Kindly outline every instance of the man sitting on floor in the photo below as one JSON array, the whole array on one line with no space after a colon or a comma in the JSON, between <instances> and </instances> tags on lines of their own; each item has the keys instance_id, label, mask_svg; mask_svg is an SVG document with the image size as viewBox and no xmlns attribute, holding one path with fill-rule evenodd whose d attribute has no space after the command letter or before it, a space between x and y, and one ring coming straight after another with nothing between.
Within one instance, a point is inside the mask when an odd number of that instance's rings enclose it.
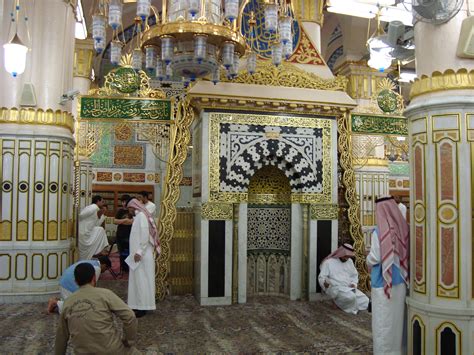
<instances>
[{"instance_id":1,"label":"man sitting on floor","mask_svg":"<svg viewBox=\"0 0 474 355\"><path fill-rule=\"evenodd\" d=\"M69 337L75 353L80 354L133 354L138 352L132 345L135 340L137 331L137 320L132 310L114 293L110 290L96 287L96 279L94 267L88 263L81 263L74 268L75 281L79 285L79 289L66 299L63 306L56 334L55 347L55 354L66 354ZM114 314L123 322L123 336L114 321Z\"/></svg>"},{"instance_id":2,"label":"man sitting on floor","mask_svg":"<svg viewBox=\"0 0 474 355\"><path fill-rule=\"evenodd\" d=\"M321 270L319 276L319 284L324 291L334 302L339 308L348 313L356 314L361 310L366 310L370 301L366 295L357 289L358 279L358 273L351 258L354 257L353 247L349 244L345 244L324 259L321 265Z\"/></svg>"},{"instance_id":3,"label":"man sitting on floor","mask_svg":"<svg viewBox=\"0 0 474 355\"><path fill-rule=\"evenodd\" d=\"M60 279L59 284L60 294L61 298L50 298L48 302L48 313L61 313L64 301L73 293L79 289L74 277L74 271L77 265L84 263L89 263L94 267L95 271L96 280L98 280L101 274L111 267L111 263L110 259L106 256L99 256L98 259L88 260L83 260L79 261L74 264L70 265L63 273Z\"/></svg>"}]
</instances>

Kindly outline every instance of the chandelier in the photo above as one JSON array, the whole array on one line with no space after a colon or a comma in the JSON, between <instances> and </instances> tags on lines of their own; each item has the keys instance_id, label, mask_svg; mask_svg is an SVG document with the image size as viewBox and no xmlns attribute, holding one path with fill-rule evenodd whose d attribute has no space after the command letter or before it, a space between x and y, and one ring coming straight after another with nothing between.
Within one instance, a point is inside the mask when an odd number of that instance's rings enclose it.
<instances>
[{"instance_id":1,"label":"chandelier","mask_svg":"<svg viewBox=\"0 0 474 355\"><path fill-rule=\"evenodd\" d=\"M154 74L160 80L181 77L185 85L199 78L207 77L216 84L223 73L229 78L237 77L242 59L246 59L247 70L251 75L256 71L258 42L255 28L257 21L252 7L247 9L247 16L243 16L244 10L251 0L162 0L161 11L153 5L151 0L136 0L135 43L131 49L132 67L136 70L141 70L144 62L146 71ZM272 62L277 66L285 59L289 58L293 50L293 39L292 28L294 20L291 0L258 0L258 6L263 6L264 14L262 25L271 40ZM99 0L92 27L95 50L100 53L106 48L106 23L112 28L113 36L110 46L111 63L115 66L119 63L124 43L119 37L118 30L122 25L122 0ZM156 24L148 26L150 15L155 15ZM243 25L250 30L242 31Z\"/></svg>"}]
</instances>

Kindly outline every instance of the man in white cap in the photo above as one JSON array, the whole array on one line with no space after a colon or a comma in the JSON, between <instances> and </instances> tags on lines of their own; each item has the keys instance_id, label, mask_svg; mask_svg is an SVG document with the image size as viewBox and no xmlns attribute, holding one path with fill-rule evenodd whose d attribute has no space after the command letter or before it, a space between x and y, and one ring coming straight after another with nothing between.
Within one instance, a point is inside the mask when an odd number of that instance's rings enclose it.
<instances>
[{"instance_id":1,"label":"man in white cap","mask_svg":"<svg viewBox=\"0 0 474 355\"><path fill-rule=\"evenodd\" d=\"M348 313L357 314L359 311L368 309L369 300L366 295L357 289L358 279L358 273L351 258L355 256L353 248L350 244L344 244L322 261L319 277L319 283L324 292L330 297L339 308Z\"/></svg>"}]
</instances>

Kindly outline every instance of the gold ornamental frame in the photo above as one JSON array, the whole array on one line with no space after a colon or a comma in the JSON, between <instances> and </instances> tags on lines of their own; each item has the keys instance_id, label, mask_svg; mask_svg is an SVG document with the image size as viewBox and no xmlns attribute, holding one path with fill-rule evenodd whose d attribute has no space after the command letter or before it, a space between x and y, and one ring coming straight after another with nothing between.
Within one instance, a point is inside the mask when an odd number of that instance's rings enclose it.
<instances>
[{"instance_id":1,"label":"gold ornamental frame","mask_svg":"<svg viewBox=\"0 0 474 355\"><path fill-rule=\"evenodd\" d=\"M364 292L370 291L370 275L367 268L366 261L366 254L360 219L360 207L358 202L355 181L354 164L353 160L350 128L351 120L350 113L338 117L337 122L339 135L338 140L338 150L340 154L339 162L343 170L342 181L345 188L345 198L349 206L347 213L350 224L350 234L354 242L353 246L356 256L355 266L359 273L359 288Z\"/></svg>"},{"instance_id":2,"label":"gold ornamental frame","mask_svg":"<svg viewBox=\"0 0 474 355\"><path fill-rule=\"evenodd\" d=\"M79 178L78 174L79 156L90 157L97 147L97 142L103 134L115 124L130 126L139 131L141 124L169 124L169 152L167 168L161 199L158 231L161 244L161 254L155 258L157 267L155 277L156 284L155 291L158 300L163 300L168 293L169 286L167 279L170 271L171 241L174 231L174 224L177 214L176 203L180 194L179 186L183 175L183 166L187 153L187 148L191 136L190 127L195 115L188 99L176 101L173 98L169 100L171 104L171 120L155 120L115 119L105 122L99 119L79 119L76 123L76 154L75 165L76 170L74 181L76 188L74 209L78 209L78 192ZM104 87L90 90L87 96L93 98L142 100L151 99L167 99L164 91L151 88L148 75L142 71L138 71L139 80L138 91L124 93L116 88L117 84L126 85L130 84L126 79L118 76L116 72L111 72L106 76ZM145 137L152 146L157 146L157 138L152 132ZM81 141L78 136L79 128L81 123L86 125L82 131L85 135ZM129 58L122 58L121 68L129 68ZM81 113L80 100L77 112ZM159 154L154 149L153 151L157 158Z\"/></svg>"}]
</instances>

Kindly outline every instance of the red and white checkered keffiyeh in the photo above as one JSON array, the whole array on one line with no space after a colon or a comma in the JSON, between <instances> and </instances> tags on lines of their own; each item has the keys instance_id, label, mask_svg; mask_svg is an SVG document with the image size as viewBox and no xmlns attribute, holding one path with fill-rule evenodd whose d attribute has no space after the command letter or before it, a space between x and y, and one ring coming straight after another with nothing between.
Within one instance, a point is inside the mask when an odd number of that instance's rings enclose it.
<instances>
[{"instance_id":1,"label":"red and white checkered keffiyeh","mask_svg":"<svg viewBox=\"0 0 474 355\"><path fill-rule=\"evenodd\" d=\"M355 256L353 247L349 243L345 243L324 259L323 258L323 262L329 259L334 258L339 259L337 258L348 257L353 257Z\"/></svg>"},{"instance_id":2,"label":"red and white checkered keffiyeh","mask_svg":"<svg viewBox=\"0 0 474 355\"><path fill-rule=\"evenodd\" d=\"M150 241L154 246L157 252L158 256L161 254L161 248L159 239L157 233L157 227L153 218L149 211L146 208L144 204L143 204L138 200L134 198L128 202L127 207L130 207L134 208L140 212L144 213L147 219L149 227L149 231Z\"/></svg>"},{"instance_id":3,"label":"red and white checkered keffiyeh","mask_svg":"<svg viewBox=\"0 0 474 355\"><path fill-rule=\"evenodd\" d=\"M392 285L392 266L395 261L395 256L398 256L400 265L399 266L401 276L408 286L409 280L409 228L405 219L402 215L393 197L379 199L376 202L376 221L378 229L378 233L380 244L380 252L382 263L382 273L384 281L384 292L388 298L390 298Z\"/></svg>"}]
</instances>

